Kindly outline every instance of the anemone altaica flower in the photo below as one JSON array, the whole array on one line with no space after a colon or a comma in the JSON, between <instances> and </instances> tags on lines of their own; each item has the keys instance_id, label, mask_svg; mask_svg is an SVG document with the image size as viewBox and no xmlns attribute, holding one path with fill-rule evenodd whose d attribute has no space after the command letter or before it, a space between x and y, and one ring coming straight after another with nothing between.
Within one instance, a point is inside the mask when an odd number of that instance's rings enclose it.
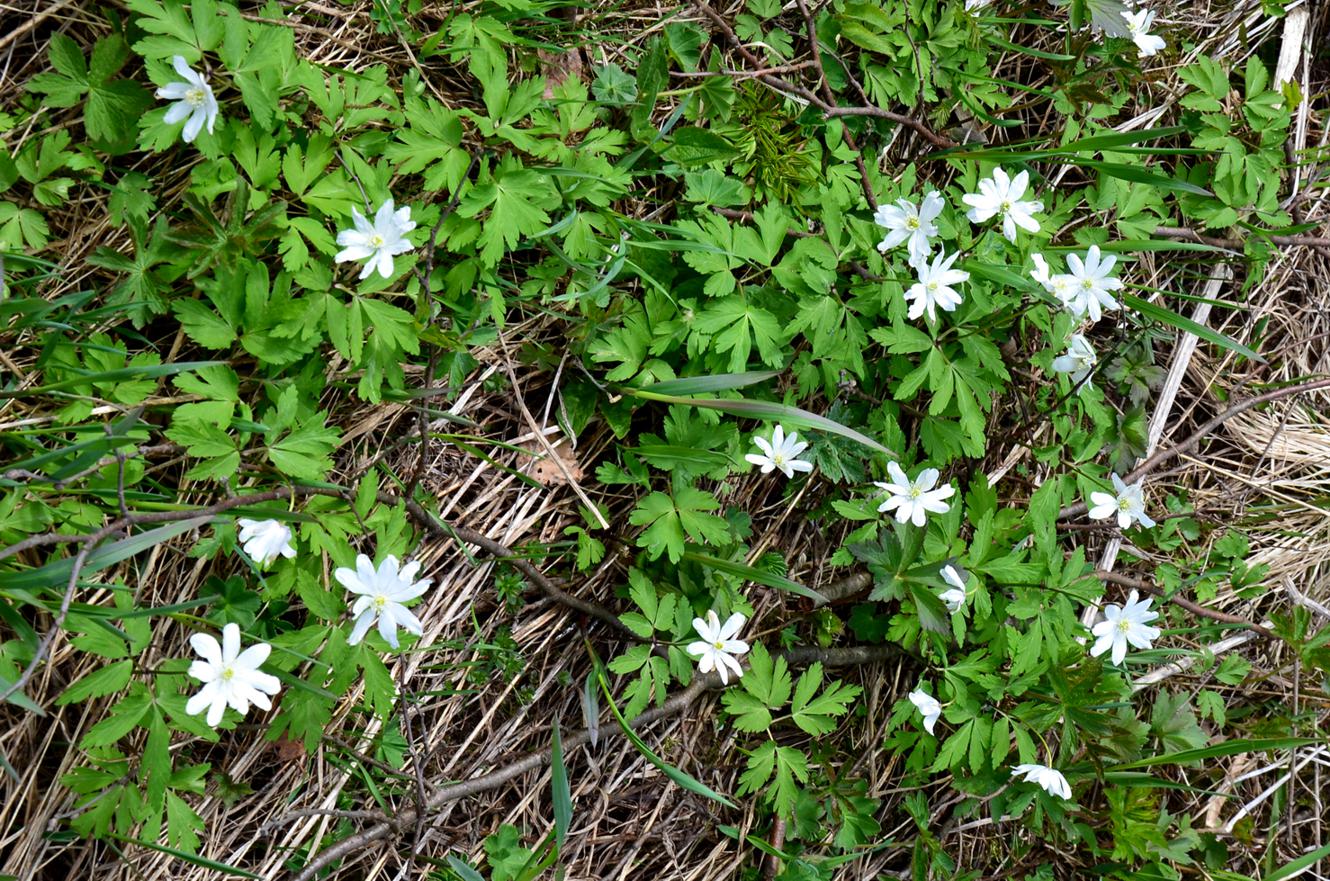
<instances>
[{"instance_id":1,"label":"anemone altaica flower","mask_svg":"<svg viewBox=\"0 0 1330 881\"><path fill-rule=\"evenodd\" d=\"M745 615L735 612L722 624L715 610L708 610L705 618L694 618L693 626L700 639L686 646L686 652L697 659L699 672L705 674L714 670L718 673L723 684L728 684L730 672L737 679L742 676L743 670L736 658L749 651L749 644L736 638L746 622Z\"/></svg>"},{"instance_id":2,"label":"anemone altaica flower","mask_svg":"<svg viewBox=\"0 0 1330 881\"><path fill-rule=\"evenodd\" d=\"M291 544L292 532L285 524L273 519L258 521L246 518L241 518L236 521L239 528L238 537L247 555L262 567L271 563L279 557L292 558L296 556L295 548Z\"/></svg>"},{"instance_id":3,"label":"anemone altaica flower","mask_svg":"<svg viewBox=\"0 0 1330 881\"><path fill-rule=\"evenodd\" d=\"M942 705L932 696L918 689L909 693L908 697L911 702L919 711L923 719L923 727L930 735L934 733L934 727L942 712Z\"/></svg>"},{"instance_id":4,"label":"anemone altaica flower","mask_svg":"<svg viewBox=\"0 0 1330 881\"><path fill-rule=\"evenodd\" d=\"M1117 260L1115 255L1102 255L1097 245L1091 245L1083 259L1075 254L1068 254L1067 259L1069 270L1065 291L1060 297L1064 304L1076 319L1088 315L1090 321L1097 322L1105 311L1118 308L1119 304L1111 292L1122 289L1123 281L1110 275Z\"/></svg>"},{"instance_id":5,"label":"anemone altaica flower","mask_svg":"<svg viewBox=\"0 0 1330 881\"><path fill-rule=\"evenodd\" d=\"M1110 476L1116 493L1094 492L1090 494L1090 509L1088 513L1091 519L1105 519L1116 516L1119 528L1126 529L1136 520L1148 529L1154 527L1156 522L1146 514L1143 493L1143 482L1139 481L1133 484L1128 485L1115 473Z\"/></svg>"},{"instance_id":6,"label":"anemone altaica flower","mask_svg":"<svg viewBox=\"0 0 1330 881\"><path fill-rule=\"evenodd\" d=\"M792 432L786 435L783 426L777 424L770 441L760 436L753 436L753 442L762 452L758 454L749 453L745 457L746 461L760 467L761 473L766 474L778 470L788 478L792 478L795 472L810 472L813 468L812 463L797 458L808 446L808 442L798 442L798 433Z\"/></svg>"},{"instance_id":7,"label":"anemone altaica flower","mask_svg":"<svg viewBox=\"0 0 1330 881\"><path fill-rule=\"evenodd\" d=\"M1043 765L1035 764L1022 764L1015 766L1012 770L1013 775L1022 775L1026 781L1036 783L1048 793L1066 799L1071 799L1072 794L1070 786L1064 775L1057 770Z\"/></svg>"},{"instance_id":8,"label":"anemone altaica flower","mask_svg":"<svg viewBox=\"0 0 1330 881\"><path fill-rule=\"evenodd\" d=\"M1161 633L1160 629L1149 624L1160 616L1150 609L1151 599L1140 600L1137 590L1132 589L1125 605L1109 604L1104 608L1104 620L1094 625L1091 632L1098 638L1090 652L1091 656L1096 657L1112 650L1110 657L1113 664L1121 664L1127 653L1129 646L1139 649L1148 649Z\"/></svg>"},{"instance_id":9,"label":"anemone altaica flower","mask_svg":"<svg viewBox=\"0 0 1330 881\"><path fill-rule=\"evenodd\" d=\"M940 569L940 576L951 587L940 594L940 598L946 606L949 612L954 613L962 608L967 598L965 581L954 566L947 564Z\"/></svg>"},{"instance_id":10,"label":"anemone altaica flower","mask_svg":"<svg viewBox=\"0 0 1330 881\"><path fill-rule=\"evenodd\" d=\"M1066 353L1053 359L1051 367L1055 372L1068 374L1073 384L1080 384L1093 370L1097 363L1097 355L1092 345L1084 335L1078 333L1072 335Z\"/></svg>"},{"instance_id":11,"label":"anemone altaica flower","mask_svg":"<svg viewBox=\"0 0 1330 881\"><path fill-rule=\"evenodd\" d=\"M203 683L202 690L191 696L186 705L186 714L196 715L207 709L206 721L209 726L216 727L221 721L228 705L244 716L252 704L264 710L271 710L270 697L280 691L279 679L259 669L271 653L271 645L259 642L242 651L238 624L228 623L223 627L221 644L210 634L194 633L188 641L202 660L193 661L187 675Z\"/></svg>"},{"instance_id":12,"label":"anemone altaica flower","mask_svg":"<svg viewBox=\"0 0 1330 881\"><path fill-rule=\"evenodd\" d=\"M953 286L969 279L970 273L952 268L960 252L948 255L940 251L930 263L926 258L919 260L913 264L917 274L917 281L904 294L905 300L911 304L907 316L912 320L918 319L926 312L930 320L935 319L937 307L950 313L962 302L962 296Z\"/></svg>"},{"instance_id":13,"label":"anemone altaica flower","mask_svg":"<svg viewBox=\"0 0 1330 881\"><path fill-rule=\"evenodd\" d=\"M946 205L938 191L930 191L918 206L904 198L898 199L894 205L882 205L877 208L874 218L875 223L887 230L887 234L877 247L883 254L905 242L911 263L925 260L931 251L931 239L937 236L939 231L935 221Z\"/></svg>"},{"instance_id":14,"label":"anemone altaica flower","mask_svg":"<svg viewBox=\"0 0 1330 881\"><path fill-rule=\"evenodd\" d=\"M1164 48L1166 44L1163 38L1149 32L1155 18L1155 12L1143 9L1133 13L1125 11L1120 14L1125 20L1129 36L1136 45L1139 57L1147 57L1155 54Z\"/></svg>"},{"instance_id":15,"label":"anemone altaica flower","mask_svg":"<svg viewBox=\"0 0 1330 881\"><path fill-rule=\"evenodd\" d=\"M925 526L927 513L947 513L951 506L944 500L952 496L956 490L950 484L935 488L941 473L935 468L924 468L916 479L910 480L897 463L889 462L887 466L890 482L875 482L875 486L887 491L888 497L878 507L878 512L885 513L895 510L895 517L898 522L910 521L917 527Z\"/></svg>"},{"instance_id":16,"label":"anemone altaica flower","mask_svg":"<svg viewBox=\"0 0 1330 881\"><path fill-rule=\"evenodd\" d=\"M410 219L410 206L395 209L394 201L390 197L376 212L372 223L353 207L352 216L354 229L339 231L336 242L343 249L335 255L335 262L366 260L358 279L364 280L376 269L383 278L390 278L394 268L393 256L413 250L414 246L405 238L405 234L415 229L416 223Z\"/></svg>"},{"instance_id":17,"label":"anemone altaica flower","mask_svg":"<svg viewBox=\"0 0 1330 881\"><path fill-rule=\"evenodd\" d=\"M168 109L162 121L171 125L185 121L181 136L184 142L191 143L205 126L210 135L213 131L219 108L210 85L202 74L193 70L182 56L174 55L172 61L174 70L182 79L162 86L156 92L156 97L175 102Z\"/></svg>"},{"instance_id":18,"label":"anemone altaica flower","mask_svg":"<svg viewBox=\"0 0 1330 881\"><path fill-rule=\"evenodd\" d=\"M368 556L360 553L356 559L356 568L337 568L333 576L351 592L359 595L351 611L355 623L347 644L356 645L361 641L377 618L379 635L394 649L399 649L397 633L398 626L419 637L423 631L422 623L404 604L423 595L431 584L431 579L414 580L421 567L420 561L411 561L400 567L396 556L388 555L376 568Z\"/></svg>"},{"instance_id":19,"label":"anemone altaica flower","mask_svg":"<svg viewBox=\"0 0 1330 881\"><path fill-rule=\"evenodd\" d=\"M1002 167L996 167L991 177L980 181L978 185L979 192L962 196L962 201L971 208L966 215L973 223L982 223L996 216L1001 218L1003 233L1008 240L1015 243L1017 235L1017 228L1033 233L1039 231L1040 225L1033 215L1043 210L1043 204L1039 200L1023 200L1029 185L1029 172L1021 171L1012 178Z\"/></svg>"}]
</instances>

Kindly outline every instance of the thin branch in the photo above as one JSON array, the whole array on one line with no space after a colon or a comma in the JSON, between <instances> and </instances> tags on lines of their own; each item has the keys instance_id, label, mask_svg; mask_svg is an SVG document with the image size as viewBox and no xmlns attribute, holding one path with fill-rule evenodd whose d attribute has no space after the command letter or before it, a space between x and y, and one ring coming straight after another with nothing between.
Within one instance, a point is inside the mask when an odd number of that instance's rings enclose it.
<instances>
[{"instance_id":1,"label":"thin branch","mask_svg":"<svg viewBox=\"0 0 1330 881\"><path fill-rule=\"evenodd\" d=\"M1241 250L1247 241L1266 241L1282 247L1302 247L1321 248L1330 247L1330 237L1323 237L1303 235L1273 235L1265 236L1257 233L1246 239L1231 237L1216 237L1204 235L1189 228L1157 226L1153 234L1160 237L1193 242L1231 250Z\"/></svg>"},{"instance_id":2,"label":"thin branch","mask_svg":"<svg viewBox=\"0 0 1330 881\"><path fill-rule=\"evenodd\" d=\"M1135 482L1162 464L1194 448L1198 443L1228 420L1260 405L1295 395L1330 388L1330 379L1318 379L1278 389L1245 400L1235 404L1205 423L1184 441L1157 451L1141 463L1122 479L1127 483ZM1085 514L1088 510L1088 503L1079 502L1059 510L1058 521Z\"/></svg>"},{"instance_id":3,"label":"thin branch","mask_svg":"<svg viewBox=\"0 0 1330 881\"><path fill-rule=\"evenodd\" d=\"M1276 635L1267 628L1239 616L1213 610L1198 604L1178 594L1167 595L1161 588L1147 582L1120 573L1096 569L1095 575L1102 581L1126 587L1161 598L1199 616L1223 623L1232 624L1247 629L1267 638L1275 639Z\"/></svg>"}]
</instances>

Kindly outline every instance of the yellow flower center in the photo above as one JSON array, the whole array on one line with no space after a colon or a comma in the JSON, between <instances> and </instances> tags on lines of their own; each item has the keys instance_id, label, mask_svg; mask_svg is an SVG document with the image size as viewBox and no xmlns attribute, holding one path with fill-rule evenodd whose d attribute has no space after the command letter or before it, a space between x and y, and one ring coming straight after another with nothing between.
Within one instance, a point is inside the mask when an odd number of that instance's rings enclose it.
<instances>
[{"instance_id":1,"label":"yellow flower center","mask_svg":"<svg viewBox=\"0 0 1330 881\"><path fill-rule=\"evenodd\" d=\"M369 239L369 245L373 248L380 248L384 246L385 242L384 236L378 233L372 234Z\"/></svg>"},{"instance_id":2,"label":"yellow flower center","mask_svg":"<svg viewBox=\"0 0 1330 881\"><path fill-rule=\"evenodd\" d=\"M920 227L920 220L916 217L911 217L906 220L906 227L911 230L918 230Z\"/></svg>"},{"instance_id":3,"label":"yellow flower center","mask_svg":"<svg viewBox=\"0 0 1330 881\"><path fill-rule=\"evenodd\" d=\"M1131 622L1125 619L1119 619L1116 626L1117 630L1125 634L1130 630Z\"/></svg>"},{"instance_id":4,"label":"yellow flower center","mask_svg":"<svg viewBox=\"0 0 1330 881\"><path fill-rule=\"evenodd\" d=\"M919 499L922 495L922 491L919 487L915 486L911 486L908 492L908 496L912 499Z\"/></svg>"},{"instance_id":5,"label":"yellow flower center","mask_svg":"<svg viewBox=\"0 0 1330 881\"><path fill-rule=\"evenodd\" d=\"M1128 511L1132 506L1131 500L1125 497L1119 499L1117 504L1120 511Z\"/></svg>"},{"instance_id":6,"label":"yellow flower center","mask_svg":"<svg viewBox=\"0 0 1330 881\"><path fill-rule=\"evenodd\" d=\"M786 456L779 452L775 452L771 458L773 463L777 466L782 466L786 464Z\"/></svg>"},{"instance_id":7,"label":"yellow flower center","mask_svg":"<svg viewBox=\"0 0 1330 881\"><path fill-rule=\"evenodd\" d=\"M1087 291L1093 289L1094 285L1094 280L1087 278L1082 279L1080 283L1082 288Z\"/></svg>"},{"instance_id":8,"label":"yellow flower center","mask_svg":"<svg viewBox=\"0 0 1330 881\"><path fill-rule=\"evenodd\" d=\"M1003 200L1001 203L1001 211L1005 213L1010 211L1012 208L1012 202L1009 200Z\"/></svg>"},{"instance_id":9,"label":"yellow flower center","mask_svg":"<svg viewBox=\"0 0 1330 881\"><path fill-rule=\"evenodd\" d=\"M205 93L203 89L196 86L187 90L183 98L189 105L197 107L203 104L205 100Z\"/></svg>"},{"instance_id":10,"label":"yellow flower center","mask_svg":"<svg viewBox=\"0 0 1330 881\"><path fill-rule=\"evenodd\" d=\"M724 643L720 640L715 640L712 644L715 649L720 650L724 650Z\"/></svg>"},{"instance_id":11,"label":"yellow flower center","mask_svg":"<svg viewBox=\"0 0 1330 881\"><path fill-rule=\"evenodd\" d=\"M223 668L219 678L224 681L229 682L234 678L235 672L232 666L228 665Z\"/></svg>"},{"instance_id":12,"label":"yellow flower center","mask_svg":"<svg viewBox=\"0 0 1330 881\"><path fill-rule=\"evenodd\" d=\"M938 290L939 286L938 282L934 281L929 281L926 286L927 290L934 292Z\"/></svg>"},{"instance_id":13,"label":"yellow flower center","mask_svg":"<svg viewBox=\"0 0 1330 881\"><path fill-rule=\"evenodd\" d=\"M388 603L388 598L383 595L374 596L373 605L376 611L382 611Z\"/></svg>"}]
</instances>

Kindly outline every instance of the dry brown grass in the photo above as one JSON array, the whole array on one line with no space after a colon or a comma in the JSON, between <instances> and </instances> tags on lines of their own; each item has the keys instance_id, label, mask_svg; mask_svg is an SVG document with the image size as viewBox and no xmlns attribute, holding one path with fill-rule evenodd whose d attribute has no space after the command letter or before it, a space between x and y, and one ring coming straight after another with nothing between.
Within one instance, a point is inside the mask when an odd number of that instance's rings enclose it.
<instances>
[{"instance_id":1,"label":"dry brown grass","mask_svg":"<svg viewBox=\"0 0 1330 881\"><path fill-rule=\"evenodd\" d=\"M415 730L415 754L387 796L389 805L410 805L416 769L429 781L466 779L548 746L553 719L580 728L579 684L590 668L582 634L592 632L603 655L614 650L613 636L545 600L529 602L512 616L495 602L493 562L476 563L453 544L430 543L420 554L438 585L420 610L426 649L389 659ZM1321 393L1236 418L1171 480L1187 489L1201 516L1243 525L1254 538L1252 561L1270 566L1270 580L1330 605L1330 394ZM630 749L610 738L570 758L575 812L565 864L569 879L729 879L751 870L750 853L715 830L721 822L769 836L749 801L741 814L720 815L711 804L672 785ZM293 849L325 846L339 820L313 816L271 827L288 810L340 807L343 789L359 783L345 768L378 732L378 723L355 710L360 695L353 689L327 729L333 735L311 753L267 742L261 725L246 726L212 747L178 741L254 792L230 806L211 792L194 806L206 822L205 855L277 879ZM208 881L216 875L160 853L63 840L54 834L73 809L73 796L55 781L81 761L74 745L105 709L104 700L36 716L0 707L0 747L20 771L21 784L0 776L0 871L26 879L70 879ZM1246 305L1211 313L1214 326L1267 352L1270 364L1252 367L1204 346L1192 357L1163 439L1177 439L1224 407L1218 393L1237 399L1259 384L1330 372L1330 259L1310 249L1281 253L1263 280L1244 295L1232 284L1220 296ZM430 448L426 488L440 500L443 516L513 546L559 541L565 525L580 522L576 494L557 478L539 489L444 442ZM878 665L845 674L864 687L863 712L835 735L882 806L883 839L903 841L840 869L842 878L905 877L914 825L901 808L900 771L880 745L891 706L914 685L913 671L899 665ZM452 804L427 824L417 853L436 860L451 852L476 856L486 835L511 822L538 838L552 828L548 772L533 772L501 792ZM724 490L760 523L754 555L774 546L793 562L792 575L815 587L833 577L823 564L840 536L822 533L803 517L811 498L784 499L754 478L737 478ZM346 7L308 3L293 21L301 53L321 63L355 69L380 61L403 71L416 63L402 43L372 32L364 2ZM681 717L652 726L646 737L666 759L720 791L734 791L741 767L733 733L716 725L711 699L702 700ZM414 413L397 405L366 407L333 400L345 436L334 481L351 482L376 462L410 474L417 452L400 441L414 432ZM1261 14L1258 1L1173 3L1162 17L1200 38L1190 56L1210 52L1236 61L1281 37L1281 25ZM5 25L47 16L1 46L0 100L39 69L53 28L92 33L105 25L90 5L41 1L0 6ZM491 351L452 409L478 423L494 462L529 471L536 459L507 447L538 448L510 394L486 391L483 383L506 370ZM232 561L195 562L184 539L159 547L124 571L106 574L138 583L142 602L158 605L193 599L206 576L229 574ZM928 793L938 834L961 865L1001 875L1012 827L992 818L951 819L955 798L940 780ZM96 245L123 246L94 194L51 215L64 269L52 296L100 282L84 260ZM1221 829L1248 802L1259 819L1270 803L1258 798L1289 766L1262 768L1235 758L1226 764L1231 803L1177 796L1168 809L1190 815L1197 826ZM527 407L587 476L611 440L595 426L580 438L564 437L546 404L555 387L551 372L516 364ZM1324 96L1330 77L1323 53L1297 68L1303 92L1318 98L1301 109L1295 150L1325 145L1330 136ZM639 7L595 12L617 43L586 47L596 63L660 30L668 9ZM1238 644L1264 678L1249 694L1297 702L1300 672L1285 655L1256 641ZM43 706L92 667L88 658L61 639L29 690ZM383 848L330 877L372 881L425 876L422 862L409 871L409 844ZM1272 846L1285 860L1330 836L1322 815L1290 816L1273 839L1252 842L1253 859ZM507 629L524 662L518 675L474 684L467 673ZM1141 87L1139 108L1123 128L1150 125L1175 99L1180 85L1167 68ZM615 608L627 556L620 544L575 593ZM1155 286L1198 294L1205 281L1194 266L1149 258L1138 271ZM1289 608L1290 593L1276 589L1255 602L1221 594L1215 606L1260 620ZM1295 197L1304 217L1329 217L1321 167L1303 168ZM1326 793L1330 761L1323 751L1300 753L1293 783L1303 792ZM184 627L159 622L146 664L188 655ZM611 533L623 539L631 497L587 480L587 490L610 510ZM758 592L755 622L783 622L797 611L782 594ZM1313 7L1306 46L1322 46L1330 33L1330 8ZM41 417L8 400L0 404L0 425ZM509 339L540 339L549 329L537 324L507 330ZM186 168L167 174L166 208L183 185ZM1021 461L1020 450L993 450L991 469ZM1206 680L1182 670L1167 681L1193 691ZM1020 79L1027 61L1013 55L997 74ZM1330 709L1323 701L1302 704L1323 727ZM1263 339L1252 334L1259 318L1267 321ZM20 358L6 367L22 376Z\"/></svg>"}]
</instances>

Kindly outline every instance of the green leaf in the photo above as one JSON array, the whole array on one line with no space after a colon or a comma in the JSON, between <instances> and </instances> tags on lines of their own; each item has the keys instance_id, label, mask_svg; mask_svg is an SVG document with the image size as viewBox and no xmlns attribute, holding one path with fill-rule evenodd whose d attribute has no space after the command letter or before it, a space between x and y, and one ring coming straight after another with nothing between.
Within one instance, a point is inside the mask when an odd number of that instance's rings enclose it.
<instances>
[{"instance_id":1,"label":"green leaf","mask_svg":"<svg viewBox=\"0 0 1330 881\"><path fill-rule=\"evenodd\" d=\"M1323 744L1323 738L1284 737L1280 738L1236 738L1196 749L1191 749L1153 756L1113 766L1109 769L1117 771L1168 764L1188 764L1231 755L1281 750Z\"/></svg>"},{"instance_id":2,"label":"green leaf","mask_svg":"<svg viewBox=\"0 0 1330 881\"><path fill-rule=\"evenodd\" d=\"M656 392L654 385L638 389L620 386L617 390L628 396L669 404L691 406L718 410L740 416L756 419L778 421L788 425L825 431L847 438L893 458L899 458L899 455L872 439L835 421L799 408L773 402L723 399L715 400L684 397Z\"/></svg>"},{"instance_id":3,"label":"green leaf","mask_svg":"<svg viewBox=\"0 0 1330 881\"><path fill-rule=\"evenodd\" d=\"M818 605L824 605L828 599L818 592L781 575L757 568L741 562L723 559L691 549L684 552L683 558L729 574L738 576L746 580L800 595L812 600Z\"/></svg>"},{"instance_id":4,"label":"green leaf","mask_svg":"<svg viewBox=\"0 0 1330 881\"><path fill-rule=\"evenodd\" d=\"M100 697L117 692L126 686L131 678L134 662L127 658L97 669L70 685L55 701L58 706L82 701L95 697Z\"/></svg>"},{"instance_id":5,"label":"green leaf","mask_svg":"<svg viewBox=\"0 0 1330 881\"><path fill-rule=\"evenodd\" d=\"M821 662L816 662L801 675L795 689L791 709L793 722L812 736L820 736L832 732L835 728L834 718L844 715L848 710L850 704L861 691L859 686L845 684L837 679L818 695L817 691L822 683L823 675Z\"/></svg>"},{"instance_id":6,"label":"green leaf","mask_svg":"<svg viewBox=\"0 0 1330 881\"><path fill-rule=\"evenodd\" d=\"M1231 338L1164 307L1130 294L1122 294L1120 298L1124 306L1128 307L1147 317L1192 334L1200 339L1236 353L1262 364L1267 363L1265 359L1253 350Z\"/></svg>"},{"instance_id":7,"label":"green leaf","mask_svg":"<svg viewBox=\"0 0 1330 881\"><path fill-rule=\"evenodd\" d=\"M619 710L612 694L607 681L603 674L598 677L601 689L614 716L624 734L638 751L651 763L677 784L689 791L715 801L731 808L738 808L734 802L677 768L665 762L652 751L628 723Z\"/></svg>"},{"instance_id":8,"label":"green leaf","mask_svg":"<svg viewBox=\"0 0 1330 881\"><path fill-rule=\"evenodd\" d=\"M562 853L572 819L572 804L568 773L565 763L557 715L552 731L551 762L551 786L555 827L555 835L558 848Z\"/></svg>"},{"instance_id":9,"label":"green leaf","mask_svg":"<svg viewBox=\"0 0 1330 881\"><path fill-rule=\"evenodd\" d=\"M89 554L80 573L83 578L138 554L183 533L194 529L210 521L212 516L200 516L172 523L100 546ZM35 590L65 586L73 569L73 557L67 557L40 567L0 573L0 590Z\"/></svg>"}]
</instances>

